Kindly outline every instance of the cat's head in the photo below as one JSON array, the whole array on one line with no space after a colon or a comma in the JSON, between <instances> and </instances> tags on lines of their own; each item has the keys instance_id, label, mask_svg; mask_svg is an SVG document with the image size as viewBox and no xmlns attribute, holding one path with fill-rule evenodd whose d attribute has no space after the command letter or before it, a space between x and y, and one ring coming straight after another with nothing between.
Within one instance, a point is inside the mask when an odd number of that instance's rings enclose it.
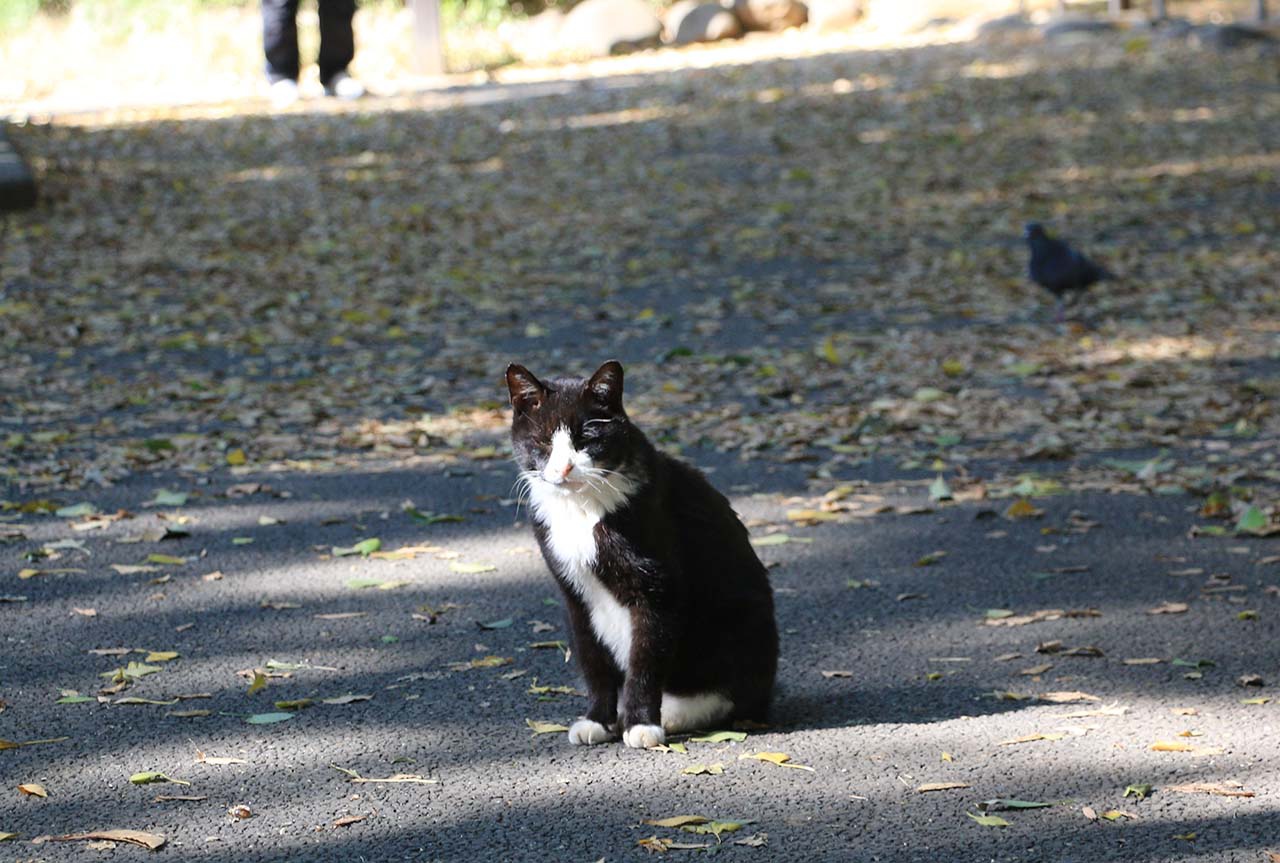
<instances>
[{"instance_id":1,"label":"cat's head","mask_svg":"<svg viewBox=\"0 0 1280 863\"><path fill-rule=\"evenodd\" d=\"M513 408L512 439L515 460L529 481L560 493L603 492L633 483L632 470L638 432L631 424L622 405L623 368L617 360L609 360L588 379L558 378L544 383L521 365L513 364L507 367L506 378Z\"/></svg>"}]
</instances>

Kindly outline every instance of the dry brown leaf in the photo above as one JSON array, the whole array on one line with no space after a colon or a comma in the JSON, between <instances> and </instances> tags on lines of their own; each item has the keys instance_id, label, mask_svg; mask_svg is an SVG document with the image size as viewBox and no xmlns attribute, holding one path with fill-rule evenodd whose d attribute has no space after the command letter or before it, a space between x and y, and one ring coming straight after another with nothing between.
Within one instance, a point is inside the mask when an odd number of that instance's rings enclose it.
<instances>
[{"instance_id":1,"label":"dry brown leaf","mask_svg":"<svg viewBox=\"0 0 1280 863\"><path fill-rule=\"evenodd\" d=\"M1147 613L1152 615L1169 614L1181 614L1187 612L1189 607L1186 603L1174 602L1165 602L1159 606L1149 609Z\"/></svg>"},{"instance_id":2,"label":"dry brown leaf","mask_svg":"<svg viewBox=\"0 0 1280 863\"><path fill-rule=\"evenodd\" d=\"M1101 701L1100 697L1087 693L1079 691L1054 691L1052 692L1047 692L1037 696L1038 700L1061 704L1087 702L1096 702Z\"/></svg>"},{"instance_id":3,"label":"dry brown leaf","mask_svg":"<svg viewBox=\"0 0 1280 863\"><path fill-rule=\"evenodd\" d=\"M52 835L38 837L32 840L33 844L37 844L47 841L96 841L123 842L138 845L154 851L162 847L166 841L164 836L140 831L124 829L111 829L76 834Z\"/></svg>"},{"instance_id":4,"label":"dry brown leaf","mask_svg":"<svg viewBox=\"0 0 1280 863\"><path fill-rule=\"evenodd\" d=\"M343 827L364 821L370 816L366 815L351 815L338 818L332 824L333 827Z\"/></svg>"},{"instance_id":5,"label":"dry brown leaf","mask_svg":"<svg viewBox=\"0 0 1280 863\"><path fill-rule=\"evenodd\" d=\"M996 744L1002 746L1011 745L1039 741L1057 741L1069 736L1065 733L1059 732L1051 732L1049 733L1035 733L1008 740L1002 741Z\"/></svg>"},{"instance_id":6,"label":"dry brown leaf","mask_svg":"<svg viewBox=\"0 0 1280 863\"><path fill-rule=\"evenodd\" d=\"M971 788L969 783L955 781L957 782L946 782L926 783L919 786L914 790L918 793L923 793L946 790Z\"/></svg>"},{"instance_id":7,"label":"dry brown leaf","mask_svg":"<svg viewBox=\"0 0 1280 863\"><path fill-rule=\"evenodd\" d=\"M1255 793L1244 789L1242 783L1231 781L1211 783L1194 783L1172 786L1165 786L1162 791L1189 794L1200 793L1214 795L1234 797L1254 797Z\"/></svg>"},{"instance_id":8,"label":"dry brown leaf","mask_svg":"<svg viewBox=\"0 0 1280 863\"><path fill-rule=\"evenodd\" d=\"M1162 663L1165 660L1158 658L1130 658L1122 660L1122 664L1130 666L1151 665Z\"/></svg>"},{"instance_id":9,"label":"dry brown leaf","mask_svg":"<svg viewBox=\"0 0 1280 863\"><path fill-rule=\"evenodd\" d=\"M1024 669L1017 672L1020 676L1037 676L1045 673L1054 667L1052 663L1044 663Z\"/></svg>"},{"instance_id":10,"label":"dry brown leaf","mask_svg":"<svg viewBox=\"0 0 1280 863\"><path fill-rule=\"evenodd\" d=\"M24 783L18 785L17 789L24 795L42 798L48 798L47 790L40 784L36 783Z\"/></svg>"}]
</instances>

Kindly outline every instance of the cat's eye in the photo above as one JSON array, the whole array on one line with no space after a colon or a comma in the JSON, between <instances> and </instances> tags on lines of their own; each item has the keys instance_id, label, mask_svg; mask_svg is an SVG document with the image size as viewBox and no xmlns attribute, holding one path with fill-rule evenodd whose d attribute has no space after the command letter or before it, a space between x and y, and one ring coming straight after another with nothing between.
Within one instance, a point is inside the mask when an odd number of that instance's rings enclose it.
<instances>
[{"instance_id":1,"label":"cat's eye","mask_svg":"<svg viewBox=\"0 0 1280 863\"><path fill-rule=\"evenodd\" d=\"M597 418L586 421L583 425L583 433L590 436L598 435L603 432L612 421L609 419L601 419Z\"/></svg>"}]
</instances>

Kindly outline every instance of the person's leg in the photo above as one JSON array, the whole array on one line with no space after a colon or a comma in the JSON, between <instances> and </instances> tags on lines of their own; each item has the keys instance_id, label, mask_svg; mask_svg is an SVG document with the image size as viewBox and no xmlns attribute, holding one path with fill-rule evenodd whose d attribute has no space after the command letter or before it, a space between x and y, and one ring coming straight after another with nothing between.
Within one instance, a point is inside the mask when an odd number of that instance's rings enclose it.
<instances>
[{"instance_id":1,"label":"person's leg","mask_svg":"<svg viewBox=\"0 0 1280 863\"><path fill-rule=\"evenodd\" d=\"M296 23L296 16L299 0L261 0L263 24L263 39L267 78L273 83L283 80L296 81L299 75L299 56Z\"/></svg>"},{"instance_id":2,"label":"person's leg","mask_svg":"<svg viewBox=\"0 0 1280 863\"><path fill-rule=\"evenodd\" d=\"M318 0L320 43L318 63L321 83L328 86L335 76L345 71L354 57L355 49L352 23L356 8L356 0Z\"/></svg>"}]
</instances>

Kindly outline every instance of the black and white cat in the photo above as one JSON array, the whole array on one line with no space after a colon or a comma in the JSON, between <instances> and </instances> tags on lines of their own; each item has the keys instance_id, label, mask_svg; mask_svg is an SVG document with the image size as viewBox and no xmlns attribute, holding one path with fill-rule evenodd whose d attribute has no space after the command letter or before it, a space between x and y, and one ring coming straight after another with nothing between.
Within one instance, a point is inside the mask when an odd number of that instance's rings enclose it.
<instances>
[{"instance_id":1,"label":"black and white cat","mask_svg":"<svg viewBox=\"0 0 1280 863\"><path fill-rule=\"evenodd\" d=\"M509 365L506 374L513 409L512 440L521 480L530 502L535 534L547 564L562 589L577 660L589 691L590 709L568 730L571 744L594 744L621 737L627 746L644 748L665 742L665 734L706 727L732 719L764 720L769 705L777 666L778 640L768 575L749 542L746 529L723 496L696 470L656 449L628 418L622 404L623 367L609 360L588 379L560 378L544 383L520 365Z\"/></svg>"}]
</instances>

